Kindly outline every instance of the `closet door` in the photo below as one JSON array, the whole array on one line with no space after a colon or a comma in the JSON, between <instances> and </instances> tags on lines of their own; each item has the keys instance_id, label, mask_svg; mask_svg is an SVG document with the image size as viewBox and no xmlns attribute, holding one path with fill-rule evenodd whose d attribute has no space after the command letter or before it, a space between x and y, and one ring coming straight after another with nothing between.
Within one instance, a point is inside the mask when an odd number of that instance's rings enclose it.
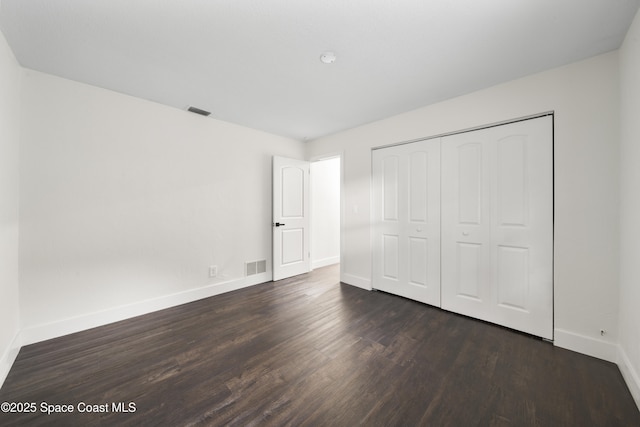
<instances>
[{"instance_id":1,"label":"closet door","mask_svg":"<svg viewBox=\"0 0 640 427\"><path fill-rule=\"evenodd\" d=\"M373 182L373 288L440 307L440 139L433 139L376 150L372 154Z\"/></svg>"},{"instance_id":2,"label":"closet door","mask_svg":"<svg viewBox=\"0 0 640 427\"><path fill-rule=\"evenodd\" d=\"M549 339L553 338L553 203L552 118L548 116L442 138L442 308L505 326Z\"/></svg>"}]
</instances>

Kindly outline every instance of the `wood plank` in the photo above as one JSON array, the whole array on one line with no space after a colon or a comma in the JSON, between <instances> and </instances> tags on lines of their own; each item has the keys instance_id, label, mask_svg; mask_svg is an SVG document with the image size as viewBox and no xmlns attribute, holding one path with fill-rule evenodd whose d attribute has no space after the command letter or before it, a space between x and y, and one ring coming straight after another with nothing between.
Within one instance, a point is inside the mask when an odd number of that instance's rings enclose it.
<instances>
[{"instance_id":1,"label":"wood plank","mask_svg":"<svg viewBox=\"0 0 640 427\"><path fill-rule=\"evenodd\" d=\"M533 337L381 292L369 292L340 283L338 266L331 266L283 281L267 283L29 346L22 349L0 392L0 402L27 402L59 404L135 402L135 413L14 414L0 412L0 426L78 425L220 425L314 426L395 425L640 426L640 415L616 365L553 346Z\"/></svg>"}]
</instances>

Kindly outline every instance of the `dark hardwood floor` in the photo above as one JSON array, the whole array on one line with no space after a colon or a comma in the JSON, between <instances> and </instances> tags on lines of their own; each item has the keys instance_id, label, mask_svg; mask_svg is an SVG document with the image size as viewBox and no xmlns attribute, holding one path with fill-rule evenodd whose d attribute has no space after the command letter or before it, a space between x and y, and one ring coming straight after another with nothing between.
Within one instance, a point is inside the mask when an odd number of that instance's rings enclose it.
<instances>
[{"instance_id":1,"label":"dark hardwood floor","mask_svg":"<svg viewBox=\"0 0 640 427\"><path fill-rule=\"evenodd\" d=\"M36 413L0 413L0 426L61 425L180 426L184 425L399 426L640 426L640 415L616 365L559 348L535 338L384 293L366 291L339 283L337 265L291 279L268 283L29 346L23 347L0 393L0 402L36 403ZM43 404L73 404L74 413L42 413ZM109 412L79 413L84 404L101 405L89 408Z\"/></svg>"}]
</instances>

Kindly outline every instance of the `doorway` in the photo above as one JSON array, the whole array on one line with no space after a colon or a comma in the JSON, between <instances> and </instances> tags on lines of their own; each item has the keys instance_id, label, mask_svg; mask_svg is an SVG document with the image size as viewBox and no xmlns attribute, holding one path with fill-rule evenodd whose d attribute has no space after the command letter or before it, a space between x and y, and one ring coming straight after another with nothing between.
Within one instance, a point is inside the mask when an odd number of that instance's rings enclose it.
<instances>
[{"instance_id":1,"label":"doorway","mask_svg":"<svg viewBox=\"0 0 640 427\"><path fill-rule=\"evenodd\" d=\"M310 185L311 207L311 234L310 238L311 246L311 268L314 269L340 263L341 247L341 234L340 230L341 224L341 157L337 155L312 161L310 165L311 177Z\"/></svg>"}]
</instances>

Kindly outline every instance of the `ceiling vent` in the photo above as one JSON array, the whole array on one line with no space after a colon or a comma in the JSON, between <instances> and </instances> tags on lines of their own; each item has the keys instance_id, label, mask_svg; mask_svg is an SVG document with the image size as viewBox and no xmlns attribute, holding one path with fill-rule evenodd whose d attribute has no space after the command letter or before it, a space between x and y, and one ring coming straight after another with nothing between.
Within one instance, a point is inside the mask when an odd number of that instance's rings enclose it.
<instances>
[{"instance_id":1,"label":"ceiling vent","mask_svg":"<svg viewBox=\"0 0 640 427\"><path fill-rule=\"evenodd\" d=\"M194 113L204 116L209 116L211 113L208 111L203 110L192 106L189 106L188 111Z\"/></svg>"}]
</instances>

